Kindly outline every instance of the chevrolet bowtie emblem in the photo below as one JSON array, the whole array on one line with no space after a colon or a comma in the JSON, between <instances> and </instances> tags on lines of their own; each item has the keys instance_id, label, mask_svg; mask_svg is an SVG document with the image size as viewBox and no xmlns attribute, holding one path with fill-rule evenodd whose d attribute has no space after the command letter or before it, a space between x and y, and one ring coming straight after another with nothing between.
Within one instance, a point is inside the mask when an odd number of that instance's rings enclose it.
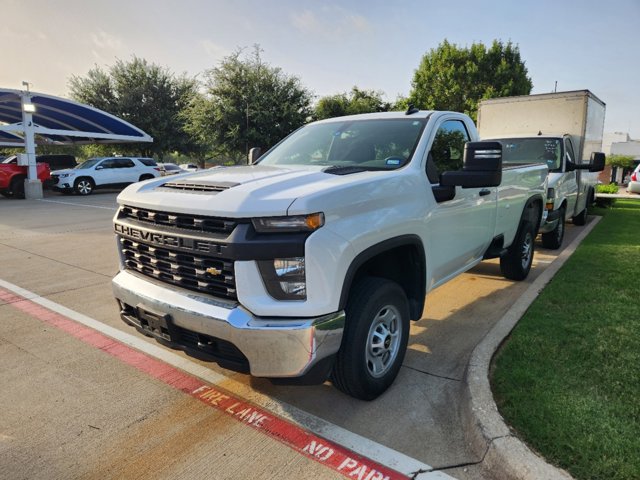
<instances>
[{"instance_id":1,"label":"chevrolet bowtie emblem","mask_svg":"<svg viewBox=\"0 0 640 480\"><path fill-rule=\"evenodd\" d=\"M222 274L222 270L218 269L214 267L210 267L206 269L206 272L210 274L210 275L214 275L216 276Z\"/></svg>"}]
</instances>

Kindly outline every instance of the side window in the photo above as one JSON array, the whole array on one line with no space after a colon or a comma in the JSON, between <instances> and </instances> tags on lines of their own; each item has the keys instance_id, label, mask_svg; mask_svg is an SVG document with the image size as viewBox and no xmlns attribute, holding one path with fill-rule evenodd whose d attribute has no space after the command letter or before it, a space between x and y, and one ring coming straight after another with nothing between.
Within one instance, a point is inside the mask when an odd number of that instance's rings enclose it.
<instances>
[{"instance_id":1,"label":"side window","mask_svg":"<svg viewBox=\"0 0 640 480\"><path fill-rule=\"evenodd\" d=\"M447 171L461 170L463 165L463 155L465 143L469 141L469 135L463 122L459 120L450 120L444 122L437 131L427 159L427 174L431 183L438 183L440 173Z\"/></svg>"},{"instance_id":2,"label":"side window","mask_svg":"<svg viewBox=\"0 0 640 480\"><path fill-rule=\"evenodd\" d=\"M157 165L155 161L153 159L147 158L139 158L139 161L144 165L153 167Z\"/></svg>"},{"instance_id":3,"label":"side window","mask_svg":"<svg viewBox=\"0 0 640 480\"><path fill-rule=\"evenodd\" d=\"M576 160L572 144L570 139L566 137L565 142L565 150L566 154L569 158L570 161L575 162L576 162Z\"/></svg>"},{"instance_id":4,"label":"side window","mask_svg":"<svg viewBox=\"0 0 640 480\"><path fill-rule=\"evenodd\" d=\"M114 165L115 160L111 159L108 159L103 161L98 165L105 169L116 168L115 163Z\"/></svg>"},{"instance_id":5,"label":"side window","mask_svg":"<svg viewBox=\"0 0 640 480\"><path fill-rule=\"evenodd\" d=\"M130 168L135 166L134 162L130 159L126 158L121 158L119 159L114 160L116 169L117 168Z\"/></svg>"}]
</instances>

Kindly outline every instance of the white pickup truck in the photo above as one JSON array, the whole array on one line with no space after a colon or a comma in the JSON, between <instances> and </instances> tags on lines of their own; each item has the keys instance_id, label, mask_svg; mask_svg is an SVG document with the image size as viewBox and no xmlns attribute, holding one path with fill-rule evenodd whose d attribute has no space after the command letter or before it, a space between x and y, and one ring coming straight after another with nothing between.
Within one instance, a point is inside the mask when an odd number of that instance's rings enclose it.
<instances>
[{"instance_id":1,"label":"white pickup truck","mask_svg":"<svg viewBox=\"0 0 640 480\"><path fill-rule=\"evenodd\" d=\"M478 117L478 130L482 139L500 141L503 146L503 164L530 162L544 162L549 167L548 190L546 208L548 212L547 218L540 228L543 246L552 249L560 249L564 236L566 219L570 217L575 225L585 225L589 206L594 202L596 178L592 173L603 171L606 157L601 153L605 114L605 104L588 90L573 91L491 99L482 101L479 106Z\"/></svg>"},{"instance_id":2,"label":"white pickup truck","mask_svg":"<svg viewBox=\"0 0 640 480\"><path fill-rule=\"evenodd\" d=\"M469 116L452 112L419 111L413 108L405 112L370 114L330 119L310 124L289 135L252 165L215 168L177 179L163 178L131 185L118 196L119 209L114 219L121 269L112 282L123 320L162 343L237 371L274 379L294 379L296 383L322 382L329 377L340 390L359 399L373 399L385 391L395 379L404 357L409 334L409 321L422 317L426 293L479 263L484 258L499 257L504 276L518 280L526 278L532 264L535 235L544 216L547 165L512 165L502 169L499 142L477 142L477 131Z\"/></svg>"}]
</instances>

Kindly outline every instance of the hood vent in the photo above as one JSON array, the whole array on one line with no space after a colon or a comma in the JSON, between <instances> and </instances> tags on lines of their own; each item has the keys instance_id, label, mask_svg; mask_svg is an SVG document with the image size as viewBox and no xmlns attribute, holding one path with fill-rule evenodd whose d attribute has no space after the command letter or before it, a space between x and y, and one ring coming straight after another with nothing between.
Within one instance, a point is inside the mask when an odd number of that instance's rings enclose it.
<instances>
[{"instance_id":1,"label":"hood vent","mask_svg":"<svg viewBox=\"0 0 640 480\"><path fill-rule=\"evenodd\" d=\"M159 188L166 189L179 190L181 191L195 193L205 193L209 194L214 193L219 193L223 191L236 186L240 184L236 183L230 182L215 182L200 181L196 182L183 180L185 181L175 181L166 183Z\"/></svg>"}]
</instances>

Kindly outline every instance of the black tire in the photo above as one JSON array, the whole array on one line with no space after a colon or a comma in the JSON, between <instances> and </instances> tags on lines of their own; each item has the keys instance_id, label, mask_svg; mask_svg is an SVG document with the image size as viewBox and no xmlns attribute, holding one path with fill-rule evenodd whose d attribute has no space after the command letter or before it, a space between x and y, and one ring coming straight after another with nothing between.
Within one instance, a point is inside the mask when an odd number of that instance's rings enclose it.
<instances>
[{"instance_id":1,"label":"black tire","mask_svg":"<svg viewBox=\"0 0 640 480\"><path fill-rule=\"evenodd\" d=\"M588 211L588 204L585 204L585 208L577 215L573 217L573 224L580 226L584 226L585 225L587 221Z\"/></svg>"},{"instance_id":2,"label":"black tire","mask_svg":"<svg viewBox=\"0 0 640 480\"><path fill-rule=\"evenodd\" d=\"M18 198L23 199L25 198L25 193L24 186L25 176L16 176L11 180L10 185L10 190L14 198Z\"/></svg>"},{"instance_id":3,"label":"black tire","mask_svg":"<svg viewBox=\"0 0 640 480\"><path fill-rule=\"evenodd\" d=\"M139 181L149 180L150 179L154 178L154 176L149 174L144 174L140 176Z\"/></svg>"},{"instance_id":4,"label":"black tire","mask_svg":"<svg viewBox=\"0 0 640 480\"><path fill-rule=\"evenodd\" d=\"M512 244L507 251L500 259L500 268L504 277L508 279L520 281L526 278L531 268L534 253L535 227L530 221L522 221L521 225Z\"/></svg>"},{"instance_id":5,"label":"black tire","mask_svg":"<svg viewBox=\"0 0 640 480\"><path fill-rule=\"evenodd\" d=\"M9 190L2 190L4 191L0 191L0 194L5 197L8 198L12 198L14 193Z\"/></svg>"},{"instance_id":6,"label":"black tire","mask_svg":"<svg viewBox=\"0 0 640 480\"><path fill-rule=\"evenodd\" d=\"M74 190L77 194L82 195L88 195L92 193L95 187L95 183L91 178L87 177L80 177L75 181L74 186Z\"/></svg>"},{"instance_id":7,"label":"black tire","mask_svg":"<svg viewBox=\"0 0 640 480\"><path fill-rule=\"evenodd\" d=\"M545 248L551 249L555 250L560 248L562 244L565 231L565 217L566 215L564 206L560 210L560 215L556 226L552 232L542 233L542 243Z\"/></svg>"},{"instance_id":8,"label":"black tire","mask_svg":"<svg viewBox=\"0 0 640 480\"><path fill-rule=\"evenodd\" d=\"M398 284L385 279L373 277L364 277L352 288L346 307L346 322L342 342L331 375L331 379L337 388L350 396L363 400L373 400L386 391L396 378L405 356L409 331L409 305L405 292Z\"/></svg>"}]
</instances>

